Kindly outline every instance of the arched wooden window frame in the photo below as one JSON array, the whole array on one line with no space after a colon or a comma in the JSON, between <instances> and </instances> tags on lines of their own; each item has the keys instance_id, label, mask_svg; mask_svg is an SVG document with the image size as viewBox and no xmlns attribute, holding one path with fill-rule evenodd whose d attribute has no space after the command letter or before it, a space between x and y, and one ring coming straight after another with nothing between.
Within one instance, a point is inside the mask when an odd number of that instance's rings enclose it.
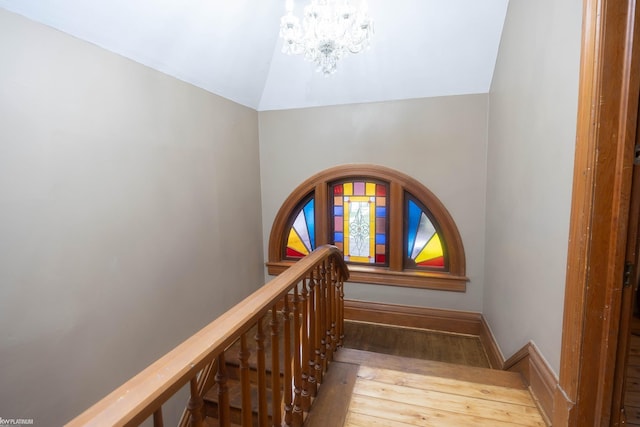
<instances>
[{"instance_id":1,"label":"arched wooden window frame","mask_svg":"<svg viewBox=\"0 0 640 427\"><path fill-rule=\"evenodd\" d=\"M360 264L349 264L350 282L377 284L465 292L467 283L464 247L456 225L446 208L434 194L418 181L398 171L377 165L349 164L331 168L318 173L308 179L296 188L283 203L274 220L269 240L269 256L267 264L269 274L278 275L296 262L282 258L285 241L285 234L288 230L290 218L301 201L313 193L315 198L316 247L330 243L329 185L336 180L372 178L389 183L389 244L388 267L372 266ZM448 257L448 271L428 271L405 268L404 264L405 206L405 192L411 194L425 206L438 224L447 247Z\"/></svg>"}]
</instances>

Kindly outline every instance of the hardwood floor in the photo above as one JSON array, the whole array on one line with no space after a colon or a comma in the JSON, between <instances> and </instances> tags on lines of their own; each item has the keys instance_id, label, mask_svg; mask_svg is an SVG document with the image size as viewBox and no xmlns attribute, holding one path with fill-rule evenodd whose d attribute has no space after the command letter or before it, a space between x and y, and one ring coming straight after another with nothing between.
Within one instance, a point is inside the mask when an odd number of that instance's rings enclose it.
<instances>
[{"instance_id":1,"label":"hardwood floor","mask_svg":"<svg viewBox=\"0 0 640 427\"><path fill-rule=\"evenodd\" d=\"M336 384L321 388L305 427L330 426L367 427L384 426L389 427L432 426L467 426L471 425L496 427L520 425L527 426L542 426L546 425L530 394L519 375L514 373L433 361L413 359L344 348L338 351L325 382ZM340 399L335 397L349 395L351 399Z\"/></svg>"},{"instance_id":2,"label":"hardwood floor","mask_svg":"<svg viewBox=\"0 0 640 427\"><path fill-rule=\"evenodd\" d=\"M628 359L626 383L625 394L625 407L626 425L640 426L640 336L636 334L640 332L640 320L634 319L635 324L632 327L633 334L631 335L630 342L629 359Z\"/></svg>"},{"instance_id":3,"label":"hardwood floor","mask_svg":"<svg viewBox=\"0 0 640 427\"><path fill-rule=\"evenodd\" d=\"M362 322L346 321L344 348L338 349L304 427L344 426L348 427L475 426L547 426L520 374L490 369L488 359L478 337L408 328L400 328Z\"/></svg>"},{"instance_id":4,"label":"hardwood floor","mask_svg":"<svg viewBox=\"0 0 640 427\"><path fill-rule=\"evenodd\" d=\"M351 427L371 425L371 419L378 419L378 425L397 426L487 426L496 427L509 425L546 426L528 391L488 385L445 378L434 377L378 368L370 368L361 366L358 372L358 378L355 385L345 425Z\"/></svg>"},{"instance_id":5,"label":"hardwood floor","mask_svg":"<svg viewBox=\"0 0 640 427\"><path fill-rule=\"evenodd\" d=\"M385 354L428 360L438 361L485 368L490 367L486 353L478 336L449 333L411 328L397 327L354 321L345 321L345 332L344 347Z\"/></svg>"}]
</instances>

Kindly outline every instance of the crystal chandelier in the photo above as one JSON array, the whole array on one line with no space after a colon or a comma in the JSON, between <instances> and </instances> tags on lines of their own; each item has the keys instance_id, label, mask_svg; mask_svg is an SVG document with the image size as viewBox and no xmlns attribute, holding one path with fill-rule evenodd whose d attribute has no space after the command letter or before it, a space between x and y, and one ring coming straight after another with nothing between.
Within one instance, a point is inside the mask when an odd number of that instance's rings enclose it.
<instances>
[{"instance_id":1,"label":"crystal chandelier","mask_svg":"<svg viewBox=\"0 0 640 427\"><path fill-rule=\"evenodd\" d=\"M366 0L360 0L360 8L355 7L347 0L312 0L304 9L304 14L301 27L298 17L293 15L293 0L286 0L286 14L281 18L280 31L280 36L283 40L283 52L289 54L304 54L305 59L316 64L318 70L327 75L334 73L339 59L350 53L357 53L368 47L370 38L373 33L373 23L368 15Z\"/></svg>"}]
</instances>

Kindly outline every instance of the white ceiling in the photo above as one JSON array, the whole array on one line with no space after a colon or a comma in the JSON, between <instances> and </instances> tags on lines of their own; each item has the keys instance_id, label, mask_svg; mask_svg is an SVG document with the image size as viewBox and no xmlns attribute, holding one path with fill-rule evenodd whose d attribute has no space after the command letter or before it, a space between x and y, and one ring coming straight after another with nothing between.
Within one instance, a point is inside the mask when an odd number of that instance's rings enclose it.
<instances>
[{"instance_id":1,"label":"white ceiling","mask_svg":"<svg viewBox=\"0 0 640 427\"><path fill-rule=\"evenodd\" d=\"M284 0L0 0L0 6L65 32L234 101L258 110L268 110L488 92L490 86L507 8L508 0L368 0L370 17L374 20L375 32L369 50L342 59L335 74L326 78L301 57L282 54L278 33L279 19L284 11ZM296 14L301 17L301 10L308 0L296 0Z\"/></svg>"}]
</instances>

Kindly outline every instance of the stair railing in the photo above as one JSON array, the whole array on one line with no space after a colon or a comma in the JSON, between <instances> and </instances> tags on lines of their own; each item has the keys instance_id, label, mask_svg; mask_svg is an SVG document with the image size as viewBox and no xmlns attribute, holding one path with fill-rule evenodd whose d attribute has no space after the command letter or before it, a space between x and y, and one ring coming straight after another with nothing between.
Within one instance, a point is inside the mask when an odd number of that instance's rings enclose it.
<instances>
[{"instance_id":1,"label":"stair railing","mask_svg":"<svg viewBox=\"0 0 640 427\"><path fill-rule=\"evenodd\" d=\"M249 380L249 331L255 329L258 386L257 419L260 426L274 425L301 426L322 381L333 354L342 344L344 325L343 285L349 274L340 251L333 246L326 245L317 249L218 318L71 421L66 426L137 426L151 416L155 427L162 426L162 405L181 388L189 382L191 395L182 424L198 427L204 427L203 396L209 386L216 384L218 392L218 426L231 425L226 369L225 351L238 340L241 348L239 355L242 402L240 425L249 426L254 424ZM264 341L266 334L271 334L271 385L267 384ZM272 389L271 410L271 421L268 414L267 387ZM281 352L276 338L281 330L283 334L283 347Z\"/></svg>"}]
</instances>

